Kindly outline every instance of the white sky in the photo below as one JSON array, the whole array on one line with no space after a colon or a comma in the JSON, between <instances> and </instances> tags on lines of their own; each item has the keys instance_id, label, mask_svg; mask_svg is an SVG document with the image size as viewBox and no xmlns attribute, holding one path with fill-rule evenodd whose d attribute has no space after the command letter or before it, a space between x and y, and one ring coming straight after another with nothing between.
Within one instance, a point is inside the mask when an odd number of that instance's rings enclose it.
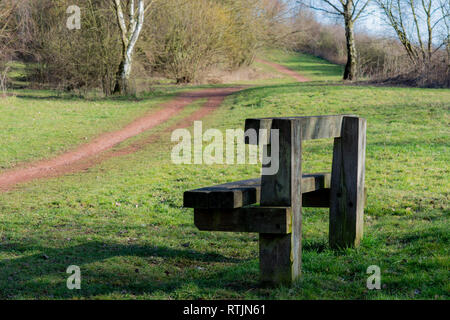
<instances>
[{"instance_id":1,"label":"white sky","mask_svg":"<svg viewBox=\"0 0 450 320\"><path fill-rule=\"evenodd\" d=\"M358 20L355 26L355 31L363 31L376 36L393 37L395 38L396 36L391 26L387 25L387 24L384 20L384 15L379 8L375 7L375 5L370 6L372 7L368 7L368 13L370 10L371 14L363 19ZM327 23L335 23L336 20L330 15L316 11L315 13L317 16L318 20ZM422 17L419 21L419 25L423 39L427 39L426 28L426 23ZM433 33L434 33L433 42L437 44L443 40L438 37L439 31L444 31L436 28ZM417 39L413 26L411 24L409 32L412 39ZM440 17L438 10L436 14L432 19L432 25L435 20Z\"/></svg>"},{"instance_id":2,"label":"white sky","mask_svg":"<svg viewBox=\"0 0 450 320\"><path fill-rule=\"evenodd\" d=\"M368 13L370 10L371 14L357 21L355 25L356 31L364 31L370 34L377 35L381 35L392 34L392 30L390 26L389 26L383 21L381 12L376 8L373 5L372 8L369 8ZM334 23L336 19L329 15L318 11L314 14L316 14L319 20L328 23Z\"/></svg>"}]
</instances>

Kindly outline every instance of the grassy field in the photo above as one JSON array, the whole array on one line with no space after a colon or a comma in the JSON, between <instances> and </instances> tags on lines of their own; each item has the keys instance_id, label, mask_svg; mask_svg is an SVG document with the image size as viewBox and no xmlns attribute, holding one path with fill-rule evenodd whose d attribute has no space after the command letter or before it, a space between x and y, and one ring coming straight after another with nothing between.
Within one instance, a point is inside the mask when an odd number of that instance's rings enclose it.
<instances>
[{"instance_id":1,"label":"grassy field","mask_svg":"<svg viewBox=\"0 0 450 320\"><path fill-rule=\"evenodd\" d=\"M356 86L343 85L338 81L340 68L308 56L271 51L264 56L303 73L316 81L300 84L280 78L229 97L218 111L203 120L203 128L242 128L247 117L352 113L366 117L368 122L366 176L368 195L365 219L365 235L360 248L341 251L331 251L327 244L328 215L325 209L304 209L303 254L303 275L293 288L263 289L258 284L257 234L199 232L194 226L192 210L181 208L183 190L259 175L258 165L175 165L170 162L170 133L162 134L158 141L133 154L111 159L84 172L25 184L12 191L0 194L0 299L7 299L279 299L448 299L450 290L449 221L449 120L450 90ZM51 92L26 92L0 101L1 116L0 165L6 168L20 161L45 157L80 143L80 137L90 138L99 132L115 128L159 104L178 89L167 89L138 102L106 99L94 102L76 98L56 99ZM332 141L314 141L306 143L304 154L306 172L330 170ZM82 276L81 290L67 290L65 269L70 265L80 265ZM367 269L370 265L380 265L382 290L366 289ZM117 147L121 147L170 126L200 107L195 103L174 119ZM34 127L33 117L38 117L40 124Z\"/></svg>"},{"instance_id":2,"label":"grassy field","mask_svg":"<svg viewBox=\"0 0 450 320\"><path fill-rule=\"evenodd\" d=\"M339 65L333 64L320 58L305 54L293 54L289 52L276 49L267 49L262 52L262 56L266 59L283 65L295 71L297 71L308 78L315 81L341 81L344 67Z\"/></svg>"},{"instance_id":3,"label":"grassy field","mask_svg":"<svg viewBox=\"0 0 450 320\"><path fill-rule=\"evenodd\" d=\"M66 94L60 94L46 90L18 90L15 96L0 100L0 112L1 116L0 129L0 171L14 166L18 163L26 161L45 158L65 151L69 148L85 143L100 133L113 130L130 122L146 112L157 109L161 103L173 97L173 91L158 92L139 99L86 99Z\"/></svg>"}]
</instances>

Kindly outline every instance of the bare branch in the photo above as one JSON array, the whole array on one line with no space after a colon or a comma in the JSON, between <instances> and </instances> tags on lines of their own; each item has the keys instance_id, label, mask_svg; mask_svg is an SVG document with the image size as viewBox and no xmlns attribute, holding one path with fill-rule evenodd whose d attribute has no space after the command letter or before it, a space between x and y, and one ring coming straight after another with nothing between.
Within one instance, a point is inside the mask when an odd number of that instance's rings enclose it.
<instances>
[{"instance_id":1,"label":"bare branch","mask_svg":"<svg viewBox=\"0 0 450 320\"><path fill-rule=\"evenodd\" d=\"M314 10L324 12L328 14L335 15L343 15L339 12L329 11L325 9L319 7L309 6L311 5L306 5L306 7L307 7Z\"/></svg>"},{"instance_id":2,"label":"bare branch","mask_svg":"<svg viewBox=\"0 0 450 320\"><path fill-rule=\"evenodd\" d=\"M144 22L144 15L145 11L144 6L144 0L139 0L138 5L138 20L134 27L135 27L132 33L132 34L127 52L131 53L132 52L137 41L143 26Z\"/></svg>"},{"instance_id":3,"label":"bare branch","mask_svg":"<svg viewBox=\"0 0 450 320\"><path fill-rule=\"evenodd\" d=\"M331 1L327 0L321 0L323 1L333 8L335 11L342 15L344 15L344 12L335 6ZM344 7L344 3L343 0L340 0L341 3Z\"/></svg>"},{"instance_id":4,"label":"bare branch","mask_svg":"<svg viewBox=\"0 0 450 320\"><path fill-rule=\"evenodd\" d=\"M125 20L120 0L114 0L115 2L114 1L116 12L116 14L118 22L119 27L121 31L121 35L123 43L123 44L126 48L128 45L127 28L125 22Z\"/></svg>"},{"instance_id":5,"label":"bare branch","mask_svg":"<svg viewBox=\"0 0 450 320\"><path fill-rule=\"evenodd\" d=\"M367 0L365 3L356 15L356 17L353 12L352 16L354 17L353 20L354 21L356 21L366 9L370 1L371 0ZM354 10L356 10L357 4L356 4L354 8ZM359 0L357 2L358 4Z\"/></svg>"}]
</instances>

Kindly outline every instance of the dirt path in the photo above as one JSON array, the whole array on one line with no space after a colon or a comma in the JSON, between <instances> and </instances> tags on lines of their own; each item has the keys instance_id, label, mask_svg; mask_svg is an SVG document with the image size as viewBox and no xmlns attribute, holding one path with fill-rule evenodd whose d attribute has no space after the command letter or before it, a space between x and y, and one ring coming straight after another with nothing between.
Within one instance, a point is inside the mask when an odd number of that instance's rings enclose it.
<instances>
[{"instance_id":1,"label":"dirt path","mask_svg":"<svg viewBox=\"0 0 450 320\"><path fill-rule=\"evenodd\" d=\"M309 79L292 70L288 68L273 62L261 59L256 59L257 62L261 63L266 64L274 68L278 71L295 79L299 82L305 82L310 81Z\"/></svg>"},{"instance_id":2,"label":"dirt path","mask_svg":"<svg viewBox=\"0 0 450 320\"><path fill-rule=\"evenodd\" d=\"M231 87L227 88L219 88L207 89L184 93L172 100L163 104L160 110L148 114L135 120L120 130L103 134L92 141L77 148L51 159L33 162L18 167L0 174L0 191L5 191L10 189L17 184L31 181L36 179L59 176L65 174L84 170L108 158L124 154L128 154L138 150L151 141L141 141L130 146L119 150L101 155L106 151L118 144L128 139L154 127L166 121L180 113L185 107L200 99L207 99L204 105L198 110L178 124L178 127L184 126L188 126L195 120L200 119L217 108L228 95L243 89L243 87ZM165 130L177 128L177 125Z\"/></svg>"},{"instance_id":3,"label":"dirt path","mask_svg":"<svg viewBox=\"0 0 450 320\"><path fill-rule=\"evenodd\" d=\"M141 149L146 145L160 139L161 133L141 139L126 147L116 150L110 150L116 145L126 140L169 120L178 114L187 106L200 99L207 99L200 109L166 129L162 132L169 132L177 128L189 127L193 121L198 120L209 114L219 107L226 97L245 88L243 87L229 87L227 88L213 88L183 93L173 100L163 104L161 109L155 112L149 113L135 120L123 128L119 130L103 134L92 141L73 150L62 154L51 159L27 163L0 174L0 192L10 190L17 184L43 178L54 177L85 170L96 165L107 159L133 153ZM309 80L296 72L278 64L257 58L258 62L272 66L280 72L302 82Z\"/></svg>"}]
</instances>

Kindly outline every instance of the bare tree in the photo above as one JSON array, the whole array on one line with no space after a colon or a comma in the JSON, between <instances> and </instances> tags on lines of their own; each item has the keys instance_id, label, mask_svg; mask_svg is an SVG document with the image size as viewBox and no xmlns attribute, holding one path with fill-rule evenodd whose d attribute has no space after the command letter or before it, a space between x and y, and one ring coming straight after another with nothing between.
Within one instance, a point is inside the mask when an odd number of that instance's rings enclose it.
<instances>
[{"instance_id":1,"label":"bare tree","mask_svg":"<svg viewBox=\"0 0 450 320\"><path fill-rule=\"evenodd\" d=\"M9 40L9 36L8 33L11 26L12 16L13 11L17 4L15 1L7 0L0 0L0 40L2 45L5 45L9 43L8 38Z\"/></svg>"},{"instance_id":2,"label":"bare tree","mask_svg":"<svg viewBox=\"0 0 450 320\"><path fill-rule=\"evenodd\" d=\"M443 34L442 39L446 49L447 59L446 74L447 82L447 86L450 87L450 20L446 18L450 17L450 2L443 0L439 0L439 5L442 16L444 17L442 26Z\"/></svg>"},{"instance_id":3,"label":"bare tree","mask_svg":"<svg viewBox=\"0 0 450 320\"><path fill-rule=\"evenodd\" d=\"M449 18L448 2L440 0L375 0L384 13L386 18L386 22L393 28L399 40L402 44L408 56L413 63L429 63L433 56L432 55L448 43L448 23L447 19ZM439 30L447 33L441 39L440 43L436 43L435 34L435 30Z\"/></svg>"},{"instance_id":4,"label":"bare tree","mask_svg":"<svg viewBox=\"0 0 450 320\"><path fill-rule=\"evenodd\" d=\"M117 18L117 22L121 33L122 47L122 58L117 75L116 84L114 89L114 93L129 93L129 83L135 47L138 40L144 24L145 13L156 0L151 0L145 8L145 0L137 0L137 8L134 0L113 0ZM124 8L128 9L128 19L125 18L122 3L125 3Z\"/></svg>"},{"instance_id":5,"label":"bare tree","mask_svg":"<svg viewBox=\"0 0 450 320\"><path fill-rule=\"evenodd\" d=\"M6 94L7 83L7 77L9 69L8 62L13 51L14 51L11 45L13 38L14 29L13 24L13 13L16 6L17 2L10 0L0 0L0 90L3 96L7 95Z\"/></svg>"},{"instance_id":6,"label":"bare tree","mask_svg":"<svg viewBox=\"0 0 450 320\"><path fill-rule=\"evenodd\" d=\"M363 13L367 8L371 0L299 0L300 3L312 9L342 18L344 22L345 27L347 54L347 62L345 68L343 79L346 80L353 80L356 78L357 62L357 52L355 43L354 28L355 23L363 14Z\"/></svg>"}]
</instances>

